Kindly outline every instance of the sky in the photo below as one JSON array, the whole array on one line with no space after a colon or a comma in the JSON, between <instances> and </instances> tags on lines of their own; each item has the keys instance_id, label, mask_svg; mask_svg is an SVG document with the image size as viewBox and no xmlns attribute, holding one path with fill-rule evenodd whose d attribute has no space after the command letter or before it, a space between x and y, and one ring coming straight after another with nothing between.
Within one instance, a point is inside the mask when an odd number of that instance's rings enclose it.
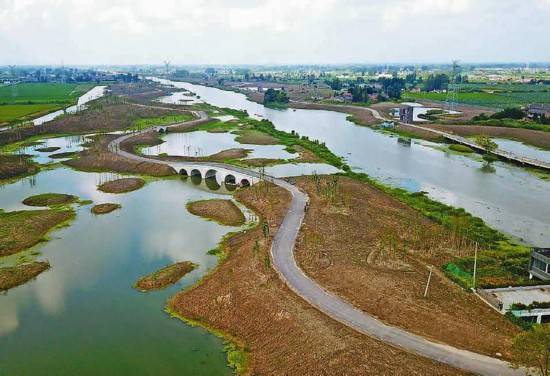
<instances>
[{"instance_id":1,"label":"sky","mask_svg":"<svg viewBox=\"0 0 550 376\"><path fill-rule=\"evenodd\" d=\"M69 65L160 64L166 59L175 64L312 64L449 62L454 59L464 62L550 62L550 0L230 0L22 0L0 0L0 64L61 64Z\"/></svg>"}]
</instances>

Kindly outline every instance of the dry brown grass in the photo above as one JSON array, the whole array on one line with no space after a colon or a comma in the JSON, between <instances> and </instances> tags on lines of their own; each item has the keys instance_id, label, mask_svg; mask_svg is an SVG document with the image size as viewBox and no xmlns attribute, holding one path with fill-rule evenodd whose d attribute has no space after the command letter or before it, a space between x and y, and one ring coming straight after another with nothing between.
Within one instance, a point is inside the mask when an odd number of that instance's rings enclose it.
<instances>
[{"instance_id":1,"label":"dry brown grass","mask_svg":"<svg viewBox=\"0 0 550 376\"><path fill-rule=\"evenodd\" d=\"M74 217L74 212L67 210L63 211L55 210L34 210L32 211L24 211L0 212L0 256L4 256L16 253L28 248L36 244L41 241L46 233L55 227L66 221Z\"/></svg>"},{"instance_id":2,"label":"dry brown grass","mask_svg":"<svg viewBox=\"0 0 550 376\"><path fill-rule=\"evenodd\" d=\"M6 267L0 268L0 291L4 291L20 285L34 278L41 273L46 270L50 268L50 264L47 262L32 262L34 263L24 264L12 267Z\"/></svg>"},{"instance_id":3,"label":"dry brown grass","mask_svg":"<svg viewBox=\"0 0 550 376\"><path fill-rule=\"evenodd\" d=\"M298 184L307 191L311 199L310 207L296 247L296 255L299 265L313 278L330 290L345 298L356 306L390 324L401 327L423 336L459 347L494 356L499 353L509 356L511 340L519 329L472 295L450 281L436 268L456 256L461 256L473 250L462 247L459 239L439 225L424 218L420 214L370 185L340 176L335 194L327 195L312 178L298 178ZM428 274L428 265L435 265L428 297L424 299L423 294Z\"/></svg>"},{"instance_id":4,"label":"dry brown grass","mask_svg":"<svg viewBox=\"0 0 550 376\"><path fill-rule=\"evenodd\" d=\"M223 225L230 226L239 226L245 223L245 218L242 212L233 201L222 199L212 199L208 200L203 200L191 202L187 204L187 208L190 213L194 215L213 220Z\"/></svg>"},{"instance_id":5,"label":"dry brown grass","mask_svg":"<svg viewBox=\"0 0 550 376\"><path fill-rule=\"evenodd\" d=\"M100 204L93 206L90 211L94 214L106 214L121 208L121 204L109 203L102 203L104 204Z\"/></svg>"},{"instance_id":6,"label":"dry brown grass","mask_svg":"<svg viewBox=\"0 0 550 376\"><path fill-rule=\"evenodd\" d=\"M0 155L0 179L8 179L23 175L33 174L38 172L38 167L32 163L31 159L27 156L19 155Z\"/></svg>"},{"instance_id":7,"label":"dry brown grass","mask_svg":"<svg viewBox=\"0 0 550 376\"><path fill-rule=\"evenodd\" d=\"M250 361L247 374L254 375L462 375L466 374L452 368L397 349L360 334L332 320L309 305L287 288L270 265L269 252L272 236L278 227L290 201L288 192L272 186L268 188L255 186L249 189L238 191L236 195L237 199L263 216L269 224L271 235L265 238L261 226L227 239L221 246L228 256L215 272L204 279L202 283L190 290L179 293L168 302L169 308L182 316L205 323L243 341L250 350Z\"/></svg>"},{"instance_id":8,"label":"dry brown grass","mask_svg":"<svg viewBox=\"0 0 550 376\"><path fill-rule=\"evenodd\" d=\"M122 178L111 181L106 182L98 186L98 190L109 193L124 193L132 191L139 189L144 186L145 182L142 178Z\"/></svg>"},{"instance_id":9,"label":"dry brown grass","mask_svg":"<svg viewBox=\"0 0 550 376\"><path fill-rule=\"evenodd\" d=\"M141 278L136 283L134 287L142 291L147 291L161 289L173 284L180 280L184 276L196 268L197 265L189 261L185 261L172 264L162 268L159 270L151 274Z\"/></svg>"}]
</instances>

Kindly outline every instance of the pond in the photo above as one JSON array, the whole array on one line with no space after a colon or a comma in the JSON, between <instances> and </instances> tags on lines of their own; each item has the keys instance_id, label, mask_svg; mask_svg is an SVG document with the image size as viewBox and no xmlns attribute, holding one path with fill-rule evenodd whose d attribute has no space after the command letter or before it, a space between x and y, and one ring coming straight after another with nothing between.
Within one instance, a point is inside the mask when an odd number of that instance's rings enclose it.
<instances>
[{"instance_id":1,"label":"pond","mask_svg":"<svg viewBox=\"0 0 550 376\"><path fill-rule=\"evenodd\" d=\"M81 145L90 140L87 136L81 135L76 135L74 136L70 136L50 138L39 140L33 143L33 145L23 147L16 151L17 154L25 154L33 156L33 160L40 164L44 164L52 162L58 162L69 159L67 158L60 158L56 156L56 154L78 152L85 148ZM40 151L44 148L59 148L51 151Z\"/></svg>"},{"instance_id":2,"label":"pond","mask_svg":"<svg viewBox=\"0 0 550 376\"><path fill-rule=\"evenodd\" d=\"M170 318L163 310L167 299L182 289L193 284L217 263L217 258L206 253L214 248L223 236L237 228L223 226L189 214L185 206L188 201L218 197L230 198L226 190L210 191L204 183L195 184L188 179L175 178L152 181L139 190L124 194L107 194L97 190L97 184L119 177L115 174L84 173L58 167L0 188L0 208L6 211L28 209L20 202L28 196L48 192L69 193L98 203L111 202L122 204L122 209L99 217L90 213L90 205L78 207L76 220L68 227L57 230L50 236L51 240L14 257L0 258L0 267L22 260L47 259L52 267L26 284L13 289L0 297L0 362L3 375L20 375L229 375L232 371L227 367L222 341L202 329L189 327L177 319ZM142 293L132 288L138 278L174 262L185 260L199 264L198 268L174 285L164 290ZM32 251L41 252L37 257Z\"/></svg>"},{"instance_id":3,"label":"pond","mask_svg":"<svg viewBox=\"0 0 550 376\"><path fill-rule=\"evenodd\" d=\"M420 142L402 143L397 138L366 127L357 126L346 119L346 114L320 110L284 110L271 109L250 101L243 94L182 82L174 82L173 85L196 93L206 102L216 106L245 110L253 117L270 119L278 129L288 131L295 130L300 134L325 142L329 149L346 159L348 164L356 171L364 172L386 183L414 191L426 191L432 198L457 207L462 207L471 213L484 219L489 225L525 240L533 245L546 246L550 243L550 197L550 182L545 181L517 166L503 162L495 162L492 169L484 168L484 162L470 157L442 151Z\"/></svg>"},{"instance_id":4,"label":"pond","mask_svg":"<svg viewBox=\"0 0 550 376\"><path fill-rule=\"evenodd\" d=\"M169 133L161 137L165 141L161 144L141 149L141 152L146 155L157 155L165 153L171 156L205 157L215 154L224 150L239 148L252 150L246 158L292 159L298 156L284 150L285 147L281 145L262 145L242 144L236 141L237 134L229 133L212 133L205 131L193 131L195 132L175 133Z\"/></svg>"}]
</instances>

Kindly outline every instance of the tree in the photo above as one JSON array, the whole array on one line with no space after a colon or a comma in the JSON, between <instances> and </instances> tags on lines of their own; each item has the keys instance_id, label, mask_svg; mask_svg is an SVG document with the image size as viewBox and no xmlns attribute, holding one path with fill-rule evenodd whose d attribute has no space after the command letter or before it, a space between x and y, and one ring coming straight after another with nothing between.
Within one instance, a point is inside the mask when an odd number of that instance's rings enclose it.
<instances>
[{"instance_id":1,"label":"tree","mask_svg":"<svg viewBox=\"0 0 550 376\"><path fill-rule=\"evenodd\" d=\"M506 119L504 118L513 119L520 119L524 118L526 114L525 113L522 109L518 108L505 108L505 109L492 115L491 114L491 118L496 119Z\"/></svg>"},{"instance_id":2,"label":"tree","mask_svg":"<svg viewBox=\"0 0 550 376\"><path fill-rule=\"evenodd\" d=\"M264 97L264 102L263 100L264 105L266 105L272 103L288 103L289 99L286 92L283 90L276 90L272 88L270 88L265 92Z\"/></svg>"},{"instance_id":3,"label":"tree","mask_svg":"<svg viewBox=\"0 0 550 376\"><path fill-rule=\"evenodd\" d=\"M337 77L335 77L331 80L325 80L325 83L330 86L332 90L341 90L342 88L342 84L341 80Z\"/></svg>"},{"instance_id":4,"label":"tree","mask_svg":"<svg viewBox=\"0 0 550 376\"><path fill-rule=\"evenodd\" d=\"M432 74L428 76L424 83L424 90L428 92L430 91L437 90L442 90L447 88L449 82L449 78L446 74L440 73L442 74L438 74L434 75Z\"/></svg>"},{"instance_id":5,"label":"tree","mask_svg":"<svg viewBox=\"0 0 550 376\"><path fill-rule=\"evenodd\" d=\"M512 360L514 365L537 369L537 374L541 376L549 376L550 356L550 326L544 325L535 325L533 330L521 333L515 337L512 347Z\"/></svg>"},{"instance_id":6,"label":"tree","mask_svg":"<svg viewBox=\"0 0 550 376\"><path fill-rule=\"evenodd\" d=\"M487 136L483 135L479 135L474 138L476 144L483 148L489 153L494 151L498 146L492 139Z\"/></svg>"}]
</instances>

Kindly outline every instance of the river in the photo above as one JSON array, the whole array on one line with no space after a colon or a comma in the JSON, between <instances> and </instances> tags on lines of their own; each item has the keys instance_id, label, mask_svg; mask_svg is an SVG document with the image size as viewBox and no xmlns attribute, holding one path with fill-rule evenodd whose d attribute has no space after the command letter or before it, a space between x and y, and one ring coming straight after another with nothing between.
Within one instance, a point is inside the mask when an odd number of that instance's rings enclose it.
<instances>
[{"instance_id":1,"label":"river","mask_svg":"<svg viewBox=\"0 0 550 376\"><path fill-rule=\"evenodd\" d=\"M106 86L95 86L87 92L80 97L75 105L68 107L64 109L55 111L35 119L32 121L34 125L40 125L52 120L66 113L75 113L84 109L86 104L91 101L99 98L104 95Z\"/></svg>"},{"instance_id":2,"label":"river","mask_svg":"<svg viewBox=\"0 0 550 376\"><path fill-rule=\"evenodd\" d=\"M245 95L206 86L160 79L155 80L196 93L202 100L215 106L246 110L252 117L270 119L278 129L289 131L294 130L303 135L323 141L333 152L345 158L355 171L364 172L386 183L413 191L427 191L430 197L445 203L462 208L483 219L491 226L537 246L548 246L550 242L550 182L543 180L519 167L503 162L495 162L492 169L483 168L483 162L471 157L439 150L435 144L415 139L410 145L398 142L398 138L376 131L368 127L358 126L347 120L345 114L325 110L272 109L248 100Z\"/></svg>"}]
</instances>

